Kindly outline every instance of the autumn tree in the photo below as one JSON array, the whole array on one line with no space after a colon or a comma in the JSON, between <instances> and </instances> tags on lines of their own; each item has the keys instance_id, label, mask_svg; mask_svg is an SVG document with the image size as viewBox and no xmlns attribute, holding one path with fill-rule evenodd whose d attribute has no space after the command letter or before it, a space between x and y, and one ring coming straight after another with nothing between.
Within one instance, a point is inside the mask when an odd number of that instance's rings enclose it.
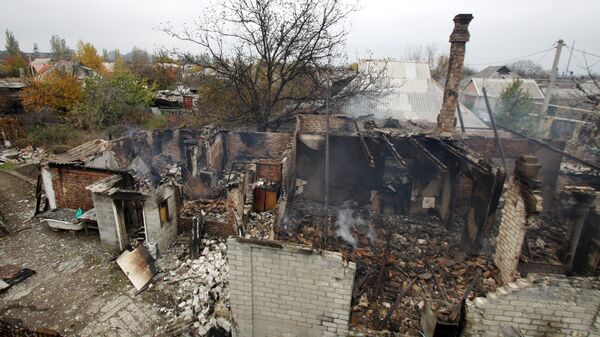
<instances>
[{"instance_id":1,"label":"autumn tree","mask_svg":"<svg viewBox=\"0 0 600 337\"><path fill-rule=\"evenodd\" d=\"M536 113L534 106L534 102L530 95L522 86L523 80L515 79L512 83L501 92L496 110L498 115L496 117L499 124L515 130L522 130L534 136L537 132L539 117Z\"/></svg>"},{"instance_id":2,"label":"autumn tree","mask_svg":"<svg viewBox=\"0 0 600 337\"><path fill-rule=\"evenodd\" d=\"M53 56L53 57L56 61L70 58L71 51L68 47L66 43L65 39L61 38L57 35L52 35L50 40L50 44Z\"/></svg>"},{"instance_id":3,"label":"autumn tree","mask_svg":"<svg viewBox=\"0 0 600 337\"><path fill-rule=\"evenodd\" d=\"M347 33L347 18L357 8L340 1L301 0L297 1L277 0L225 0L204 12L205 16L193 24L178 30L167 26L162 29L171 36L198 45L204 54L200 55L179 55L202 67L203 72L214 75L218 90L225 89L232 90L235 101L230 104L239 108L236 117L240 120L252 120L258 130L275 129L301 111L322 111L332 78L344 76L349 72L347 67L337 67L332 65L342 59ZM341 95L333 95L331 102L336 105L351 95L349 91Z\"/></svg>"},{"instance_id":4,"label":"autumn tree","mask_svg":"<svg viewBox=\"0 0 600 337\"><path fill-rule=\"evenodd\" d=\"M148 87L144 81L134 74L123 72L117 72L109 76L86 79L85 84L82 102L77 107L76 113L85 121L86 126L106 126L115 125L121 122L124 117L137 111L141 108L147 107L151 103L154 98L155 87Z\"/></svg>"},{"instance_id":5,"label":"autumn tree","mask_svg":"<svg viewBox=\"0 0 600 337\"><path fill-rule=\"evenodd\" d=\"M105 69L104 68L102 57L98 53L95 47L90 43L79 41L78 45L78 49L76 53L76 58L79 62L85 66L94 70L99 73L104 73Z\"/></svg>"},{"instance_id":6,"label":"autumn tree","mask_svg":"<svg viewBox=\"0 0 600 337\"><path fill-rule=\"evenodd\" d=\"M123 57L118 49L114 49L114 72L128 72L129 68Z\"/></svg>"},{"instance_id":7,"label":"autumn tree","mask_svg":"<svg viewBox=\"0 0 600 337\"><path fill-rule=\"evenodd\" d=\"M31 80L28 86L24 88L20 95L21 102L26 111L39 111L45 109L49 109L62 112L70 111L80 99L82 94L81 84L76 77L71 74L56 70L45 74L39 78Z\"/></svg>"}]
</instances>

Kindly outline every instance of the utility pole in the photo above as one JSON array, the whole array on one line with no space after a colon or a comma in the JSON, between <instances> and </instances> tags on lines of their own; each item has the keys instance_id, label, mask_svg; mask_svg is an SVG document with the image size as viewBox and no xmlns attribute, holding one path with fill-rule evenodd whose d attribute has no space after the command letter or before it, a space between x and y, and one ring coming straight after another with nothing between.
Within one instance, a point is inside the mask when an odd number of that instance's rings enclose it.
<instances>
[{"instance_id":1,"label":"utility pole","mask_svg":"<svg viewBox=\"0 0 600 337\"><path fill-rule=\"evenodd\" d=\"M546 92L545 98L543 103L541 115L544 116L546 115L547 111L550 101L554 85L556 81L558 69L558 65L562 48L565 42L560 38L557 42L556 52L551 72L550 78Z\"/></svg>"},{"instance_id":2,"label":"utility pole","mask_svg":"<svg viewBox=\"0 0 600 337\"><path fill-rule=\"evenodd\" d=\"M573 50L575 42L574 40L570 49L570 52L566 68L563 74L563 77L566 77L568 74L569 69L571 61L571 59L573 54Z\"/></svg>"},{"instance_id":3,"label":"utility pole","mask_svg":"<svg viewBox=\"0 0 600 337\"><path fill-rule=\"evenodd\" d=\"M325 216L323 230L323 249L326 250L327 248L328 235L329 215L329 187L330 155L330 100L331 86L329 74L330 69L327 69L328 73L327 74L326 102L326 124L325 147L325 185L324 208L324 214Z\"/></svg>"}]
</instances>

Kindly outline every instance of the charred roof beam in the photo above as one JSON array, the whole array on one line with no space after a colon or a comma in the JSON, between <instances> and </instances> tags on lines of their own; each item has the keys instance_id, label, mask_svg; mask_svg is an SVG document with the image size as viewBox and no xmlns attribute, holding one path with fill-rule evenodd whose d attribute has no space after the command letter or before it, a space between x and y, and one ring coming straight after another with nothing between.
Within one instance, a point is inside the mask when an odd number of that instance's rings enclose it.
<instances>
[{"instance_id":1,"label":"charred roof beam","mask_svg":"<svg viewBox=\"0 0 600 337\"><path fill-rule=\"evenodd\" d=\"M459 161L463 162L469 169L467 170L471 172L470 167L472 167L477 170L480 174L485 175L489 175L490 171L480 163L470 156L460 153L457 149L452 146L441 140L438 140L438 144L451 154L456 157Z\"/></svg>"},{"instance_id":2,"label":"charred roof beam","mask_svg":"<svg viewBox=\"0 0 600 337\"><path fill-rule=\"evenodd\" d=\"M422 144L416 139L412 137L408 138L411 144L412 144L423 153L425 154L425 155L439 170L443 172L447 172L448 170L447 166L443 163L434 155Z\"/></svg>"},{"instance_id":3,"label":"charred roof beam","mask_svg":"<svg viewBox=\"0 0 600 337\"><path fill-rule=\"evenodd\" d=\"M394 157L400 164L402 167L406 167L407 165L403 158L400 155L395 148L394 144L393 144L385 133L381 132L380 135L384 142L387 147L390 151Z\"/></svg>"},{"instance_id":4,"label":"charred roof beam","mask_svg":"<svg viewBox=\"0 0 600 337\"><path fill-rule=\"evenodd\" d=\"M365 139L363 135L360 131L358 124L355 119L353 120L356 130L357 133L360 139L362 147L363 147L364 153L369 164L369 167L373 168L375 165L374 158L371 153L366 143Z\"/></svg>"}]
</instances>

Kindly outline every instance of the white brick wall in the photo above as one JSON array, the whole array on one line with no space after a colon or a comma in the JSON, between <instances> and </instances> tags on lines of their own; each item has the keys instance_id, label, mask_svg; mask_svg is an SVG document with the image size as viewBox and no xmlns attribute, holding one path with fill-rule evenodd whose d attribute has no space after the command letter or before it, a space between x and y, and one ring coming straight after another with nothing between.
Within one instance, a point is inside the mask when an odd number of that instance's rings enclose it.
<instances>
[{"instance_id":1,"label":"white brick wall","mask_svg":"<svg viewBox=\"0 0 600 337\"><path fill-rule=\"evenodd\" d=\"M522 246L528 224L527 219L527 214L523 197L521 193L521 186L517 179L513 176L507 184L503 195L504 199L504 206L501 211L501 218L498 235L496 241L496 249L494 257L494 261L499 269L503 283L508 283L514 281L518 276L517 269Z\"/></svg>"},{"instance_id":2,"label":"white brick wall","mask_svg":"<svg viewBox=\"0 0 600 337\"><path fill-rule=\"evenodd\" d=\"M600 281L596 278L581 278L558 276L549 276L530 274L527 279L521 279L500 288L494 293L488 294L488 298L478 298L467 303L467 322L462 337L501 337L500 324L510 325L519 328L526 337L600 336L600 318L599 314L600 298Z\"/></svg>"},{"instance_id":3,"label":"white brick wall","mask_svg":"<svg viewBox=\"0 0 600 337\"><path fill-rule=\"evenodd\" d=\"M302 337L331 336L344 336L348 334L351 299L355 270L355 264L344 262L340 254L331 252L314 253L310 249L297 246L284 245L283 248L271 247L242 241L236 238L231 238L227 241L230 270L230 295L231 307L234 323L234 337L271 337L294 336Z\"/></svg>"}]
</instances>

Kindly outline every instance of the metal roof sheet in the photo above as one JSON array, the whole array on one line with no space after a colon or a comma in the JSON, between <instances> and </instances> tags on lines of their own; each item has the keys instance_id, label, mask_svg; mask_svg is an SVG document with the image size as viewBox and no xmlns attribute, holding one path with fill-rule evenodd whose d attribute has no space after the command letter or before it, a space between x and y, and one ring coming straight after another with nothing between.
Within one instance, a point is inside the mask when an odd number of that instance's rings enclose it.
<instances>
[{"instance_id":1,"label":"metal roof sheet","mask_svg":"<svg viewBox=\"0 0 600 337\"><path fill-rule=\"evenodd\" d=\"M82 144L64 153L52 156L48 161L52 163L61 164L68 164L79 163L83 164L90 159L92 159L97 155L102 153L108 149L109 142L101 139L97 139L92 141Z\"/></svg>"},{"instance_id":2,"label":"metal roof sheet","mask_svg":"<svg viewBox=\"0 0 600 337\"><path fill-rule=\"evenodd\" d=\"M380 88L376 93L360 95L352 99L341 109L351 117L371 116L375 119L389 119L423 121L436 124L443 102L443 88L431 78L428 65L424 63L406 62L392 62L390 67L384 73L390 75L380 80L376 85ZM486 124L465 107L461 105L461 110L466 128L487 128Z\"/></svg>"},{"instance_id":3,"label":"metal roof sheet","mask_svg":"<svg viewBox=\"0 0 600 337\"><path fill-rule=\"evenodd\" d=\"M503 90L512 84L515 81L512 79L496 79L478 78L474 78L470 81L474 83L476 89L479 96L483 96L482 88L485 86L488 96L494 98L499 98ZM544 95L535 81L531 79L520 79L522 82L522 87L525 91L529 93L533 99L544 99Z\"/></svg>"}]
</instances>

